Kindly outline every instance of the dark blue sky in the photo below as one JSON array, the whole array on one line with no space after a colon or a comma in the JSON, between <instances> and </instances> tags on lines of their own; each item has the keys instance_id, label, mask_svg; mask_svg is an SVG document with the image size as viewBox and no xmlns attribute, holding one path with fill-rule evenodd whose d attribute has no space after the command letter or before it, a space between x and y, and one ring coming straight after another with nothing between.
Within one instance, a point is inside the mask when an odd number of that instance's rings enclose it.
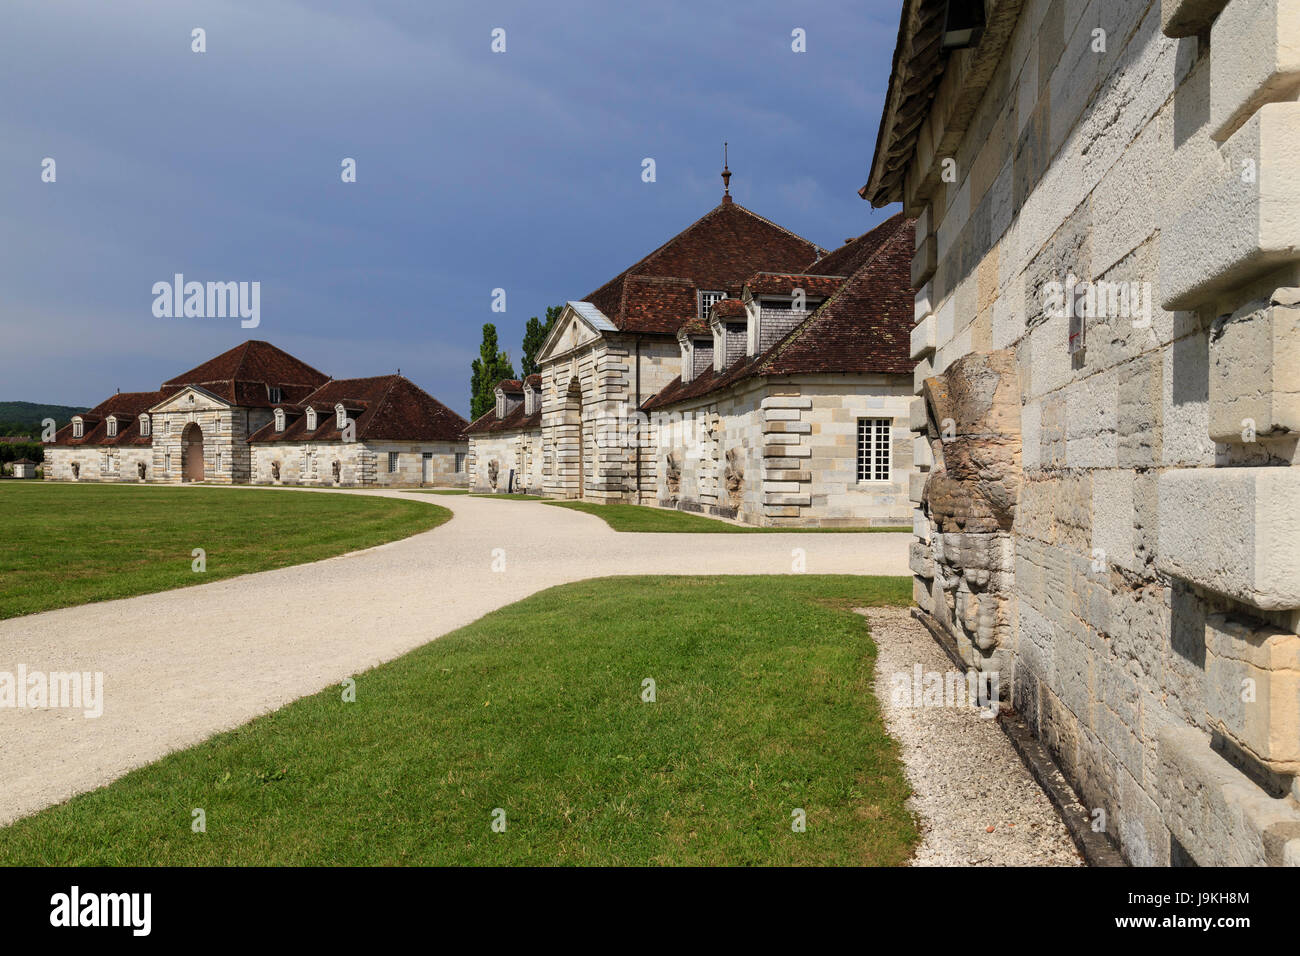
<instances>
[{"instance_id":1,"label":"dark blue sky","mask_svg":"<svg viewBox=\"0 0 1300 956\"><path fill-rule=\"evenodd\" d=\"M865 182L897 30L898 2L607 2L442 3L425 0L166 0L6 0L0 63L0 399L93 405L115 390L145 390L249 337L267 339L337 378L401 371L464 415L469 410L468 377L485 322L494 321L517 366L524 322L550 304L580 298L708 211L721 199L721 142L731 142L732 193L745 206L830 249L882 220L894 210L874 211L854 193ZM179 272L196 281L261 281L261 326L245 331L236 319L154 318L152 285ZM340 182L342 158L356 158L358 182ZM507 313L491 313L491 292L507 289ZM207 53L190 52L194 27L206 29ZM57 162L57 183L40 182L44 157ZM494 27L506 29L506 53L489 49ZM806 30L807 53L790 50L794 28ZM657 182L640 180L644 157L656 160Z\"/></svg>"}]
</instances>

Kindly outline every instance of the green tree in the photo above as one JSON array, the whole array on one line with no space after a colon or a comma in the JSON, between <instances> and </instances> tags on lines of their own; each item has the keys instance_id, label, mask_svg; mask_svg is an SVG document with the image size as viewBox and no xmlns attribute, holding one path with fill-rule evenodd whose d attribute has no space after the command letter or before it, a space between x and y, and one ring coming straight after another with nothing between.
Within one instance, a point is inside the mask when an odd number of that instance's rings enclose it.
<instances>
[{"instance_id":1,"label":"green tree","mask_svg":"<svg viewBox=\"0 0 1300 956\"><path fill-rule=\"evenodd\" d=\"M537 356L563 310L563 306L552 306L546 308L546 318L544 323L536 317L528 318L523 341L522 373L525 378L540 371Z\"/></svg>"},{"instance_id":2,"label":"green tree","mask_svg":"<svg viewBox=\"0 0 1300 956\"><path fill-rule=\"evenodd\" d=\"M483 326L483 338L480 350L480 357L472 361L471 394L471 420L475 420L493 407L495 400L494 390L497 383L504 379L511 379L516 376L507 352L499 351L498 335L494 324L488 323Z\"/></svg>"}]
</instances>

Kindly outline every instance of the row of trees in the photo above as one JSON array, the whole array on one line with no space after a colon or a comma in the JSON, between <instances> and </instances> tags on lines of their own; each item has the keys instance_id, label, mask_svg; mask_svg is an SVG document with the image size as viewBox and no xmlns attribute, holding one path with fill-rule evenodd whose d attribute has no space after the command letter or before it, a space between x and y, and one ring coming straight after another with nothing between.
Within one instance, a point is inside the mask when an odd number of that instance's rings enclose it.
<instances>
[{"instance_id":1,"label":"row of trees","mask_svg":"<svg viewBox=\"0 0 1300 956\"><path fill-rule=\"evenodd\" d=\"M513 379L517 377L508 352L501 350L495 324L484 324L479 358L472 361L471 392L471 420L475 420L492 408L495 402L494 388L502 379ZM535 316L528 319L522 343L523 353L520 377L525 378L539 371L537 357L561 312L562 306L547 307L544 321Z\"/></svg>"}]
</instances>

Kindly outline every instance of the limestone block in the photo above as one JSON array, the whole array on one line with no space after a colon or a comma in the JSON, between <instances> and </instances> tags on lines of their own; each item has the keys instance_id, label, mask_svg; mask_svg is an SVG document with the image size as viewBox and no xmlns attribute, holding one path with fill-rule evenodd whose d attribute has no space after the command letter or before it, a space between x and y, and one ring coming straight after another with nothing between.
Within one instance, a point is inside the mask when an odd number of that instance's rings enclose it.
<instances>
[{"instance_id":1,"label":"limestone block","mask_svg":"<svg viewBox=\"0 0 1300 956\"><path fill-rule=\"evenodd\" d=\"M1211 30L1210 57L1211 127L1213 139L1224 140L1265 102L1292 99L1300 86L1300 6L1292 0L1233 0L1218 17Z\"/></svg>"},{"instance_id":2,"label":"limestone block","mask_svg":"<svg viewBox=\"0 0 1300 956\"><path fill-rule=\"evenodd\" d=\"M1300 431L1300 308L1255 302L1215 322L1209 337L1209 435L1217 442L1238 442ZM1300 302L1300 290L1279 290L1287 301Z\"/></svg>"},{"instance_id":3,"label":"limestone block","mask_svg":"<svg viewBox=\"0 0 1300 956\"><path fill-rule=\"evenodd\" d=\"M1157 788L1165 821L1173 835L1199 866L1228 866L1297 865L1296 854L1287 854L1287 837L1300 830L1300 808L1292 801L1273 798L1212 749L1207 736L1198 730L1171 724L1159 730Z\"/></svg>"},{"instance_id":4,"label":"limestone block","mask_svg":"<svg viewBox=\"0 0 1300 956\"><path fill-rule=\"evenodd\" d=\"M937 266L937 237L932 233L918 244L911 266L911 284L914 288L923 286L934 274Z\"/></svg>"},{"instance_id":5,"label":"limestone block","mask_svg":"<svg viewBox=\"0 0 1300 956\"><path fill-rule=\"evenodd\" d=\"M1195 36L1210 26L1229 0L1161 0L1161 29L1166 36L1178 38Z\"/></svg>"},{"instance_id":6,"label":"limestone block","mask_svg":"<svg viewBox=\"0 0 1300 956\"><path fill-rule=\"evenodd\" d=\"M916 359L935 350L936 344L936 319L934 315L928 315L919 322L912 330L910 339L911 347L911 358Z\"/></svg>"},{"instance_id":7,"label":"limestone block","mask_svg":"<svg viewBox=\"0 0 1300 956\"><path fill-rule=\"evenodd\" d=\"M811 497L808 495L803 495L788 493L765 493L764 504L771 505L807 506L811 504ZM797 490L797 484L794 483Z\"/></svg>"},{"instance_id":8,"label":"limestone block","mask_svg":"<svg viewBox=\"0 0 1300 956\"><path fill-rule=\"evenodd\" d=\"M908 418L910 432L924 432L927 427L927 418L924 399L919 396L910 400L908 406L909 411Z\"/></svg>"},{"instance_id":9,"label":"limestone block","mask_svg":"<svg viewBox=\"0 0 1300 956\"><path fill-rule=\"evenodd\" d=\"M762 409L810 409L812 405L812 398L796 396L769 396L762 400L761 405Z\"/></svg>"},{"instance_id":10,"label":"limestone block","mask_svg":"<svg viewBox=\"0 0 1300 956\"><path fill-rule=\"evenodd\" d=\"M1206 657L1206 705L1210 726L1233 740L1271 770L1285 774L1300 773L1300 637L1259 621L1216 614L1207 618L1205 635Z\"/></svg>"},{"instance_id":11,"label":"limestone block","mask_svg":"<svg viewBox=\"0 0 1300 956\"><path fill-rule=\"evenodd\" d=\"M933 453L928 437L924 435L917 435L913 442L913 462L915 466L925 469L931 468L934 463Z\"/></svg>"},{"instance_id":12,"label":"limestone block","mask_svg":"<svg viewBox=\"0 0 1300 956\"><path fill-rule=\"evenodd\" d=\"M913 577L913 602L924 611L931 614L933 609L932 597L928 581L924 578Z\"/></svg>"},{"instance_id":13,"label":"limestone block","mask_svg":"<svg viewBox=\"0 0 1300 956\"><path fill-rule=\"evenodd\" d=\"M799 421L801 416L801 411L797 408L786 408L782 407L778 408L769 407L764 410L764 417L767 422L786 421Z\"/></svg>"},{"instance_id":14,"label":"limestone block","mask_svg":"<svg viewBox=\"0 0 1300 956\"><path fill-rule=\"evenodd\" d=\"M1111 565L1136 571L1134 553L1134 472L1126 470L1096 470L1092 477L1092 558L1103 563L1107 570Z\"/></svg>"},{"instance_id":15,"label":"limestone block","mask_svg":"<svg viewBox=\"0 0 1300 956\"><path fill-rule=\"evenodd\" d=\"M913 532L914 536L923 542L929 542L931 536L929 519L922 510L918 508L913 510Z\"/></svg>"},{"instance_id":16,"label":"limestone block","mask_svg":"<svg viewBox=\"0 0 1300 956\"><path fill-rule=\"evenodd\" d=\"M915 540L910 544L909 553L909 567L915 575L924 578L934 578L934 561L929 547L921 541Z\"/></svg>"},{"instance_id":17,"label":"limestone block","mask_svg":"<svg viewBox=\"0 0 1300 956\"><path fill-rule=\"evenodd\" d=\"M932 314L932 305L931 301L932 291L931 283L927 283L915 293L914 300L914 323L920 321L927 315Z\"/></svg>"},{"instance_id":18,"label":"limestone block","mask_svg":"<svg viewBox=\"0 0 1300 956\"><path fill-rule=\"evenodd\" d=\"M924 358L917 362L914 372L914 380L913 387L914 393L921 394L923 384L926 380L934 375L934 367L932 358Z\"/></svg>"},{"instance_id":19,"label":"limestone block","mask_svg":"<svg viewBox=\"0 0 1300 956\"><path fill-rule=\"evenodd\" d=\"M927 478L926 474L919 472L913 472L909 474L909 500L915 504L920 504L924 499L924 489Z\"/></svg>"},{"instance_id":20,"label":"limestone block","mask_svg":"<svg viewBox=\"0 0 1300 956\"><path fill-rule=\"evenodd\" d=\"M1263 610L1300 609L1300 514L1300 468L1261 467L1251 468L1175 469L1159 475L1157 569Z\"/></svg>"},{"instance_id":21,"label":"limestone block","mask_svg":"<svg viewBox=\"0 0 1300 956\"><path fill-rule=\"evenodd\" d=\"M914 247L919 249L925 238L932 232L931 214L931 206L927 204L921 211L916 218L914 233Z\"/></svg>"},{"instance_id":22,"label":"limestone block","mask_svg":"<svg viewBox=\"0 0 1300 956\"><path fill-rule=\"evenodd\" d=\"M1163 309L1192 309L1222 291L1246 282L1283 263L1300 259L1300 148L1300 102L1264 104L1225 142L1219 153L1198 167L1184 187L1173 192L1164 211L1160 242L1160 285Z\"/></svg>"}]
</instances>

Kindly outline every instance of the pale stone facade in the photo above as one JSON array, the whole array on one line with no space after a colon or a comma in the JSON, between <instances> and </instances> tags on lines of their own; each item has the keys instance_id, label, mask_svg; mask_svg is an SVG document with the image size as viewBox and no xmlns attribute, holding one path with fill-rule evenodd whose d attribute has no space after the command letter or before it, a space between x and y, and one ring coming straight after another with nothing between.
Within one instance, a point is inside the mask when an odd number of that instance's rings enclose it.
<instances>
[{"instance_id":1,"label":"pale stone facade","mask_svg":"<svg viewBox=\"0 0 1300 956\"><path fill-rule=\"evenodd\" d=\"M1300 395L1300 104L1292 102L1300 75L1300 17L1294 4L1264 0L1166 0L1162 3L1036 0L990 2L979 43L938 57L943 3L907 0L883 131L864 196L879 205L898 200L916 220L915 429L926 475L915 483L915 594L922 618L972 666L999 672L1015 709L1046 744L1107 835L1134 864L1300 864L1300 693L1294 674L1300 658L1300 470L1297 466Z\"/></svg>"},{"instance_id":2,"label":"pale stone facade","mask_svg":"<svg viewBox=\"0 0 1300 956\"><path fill-rule=\"evenodd\" d=\"M912 387L898 376L811 376L777 382L756 378L725 393L674 406L671 412L650 415L656 456L655 497L660 506L717 515L763 526L907 526L912 522L908 494L914 440L908 425ZM890 455L888 478L858 480L859 422L888 420Z\"/></svg>"},{"instance_id":3,"label":"pale stone facade","mask_svg":"<svg viewBox=\"0 0 1300 956\"><path fill-rule=\"evenodd\" d=\"M83 415L75 416L45 449L45 479L66 481L250 483L388 487L465 484L463 419L401 376L332 380L266 342L249 341L164 384L157 393L119 393Z\"/></svg>"}]
</instances>

